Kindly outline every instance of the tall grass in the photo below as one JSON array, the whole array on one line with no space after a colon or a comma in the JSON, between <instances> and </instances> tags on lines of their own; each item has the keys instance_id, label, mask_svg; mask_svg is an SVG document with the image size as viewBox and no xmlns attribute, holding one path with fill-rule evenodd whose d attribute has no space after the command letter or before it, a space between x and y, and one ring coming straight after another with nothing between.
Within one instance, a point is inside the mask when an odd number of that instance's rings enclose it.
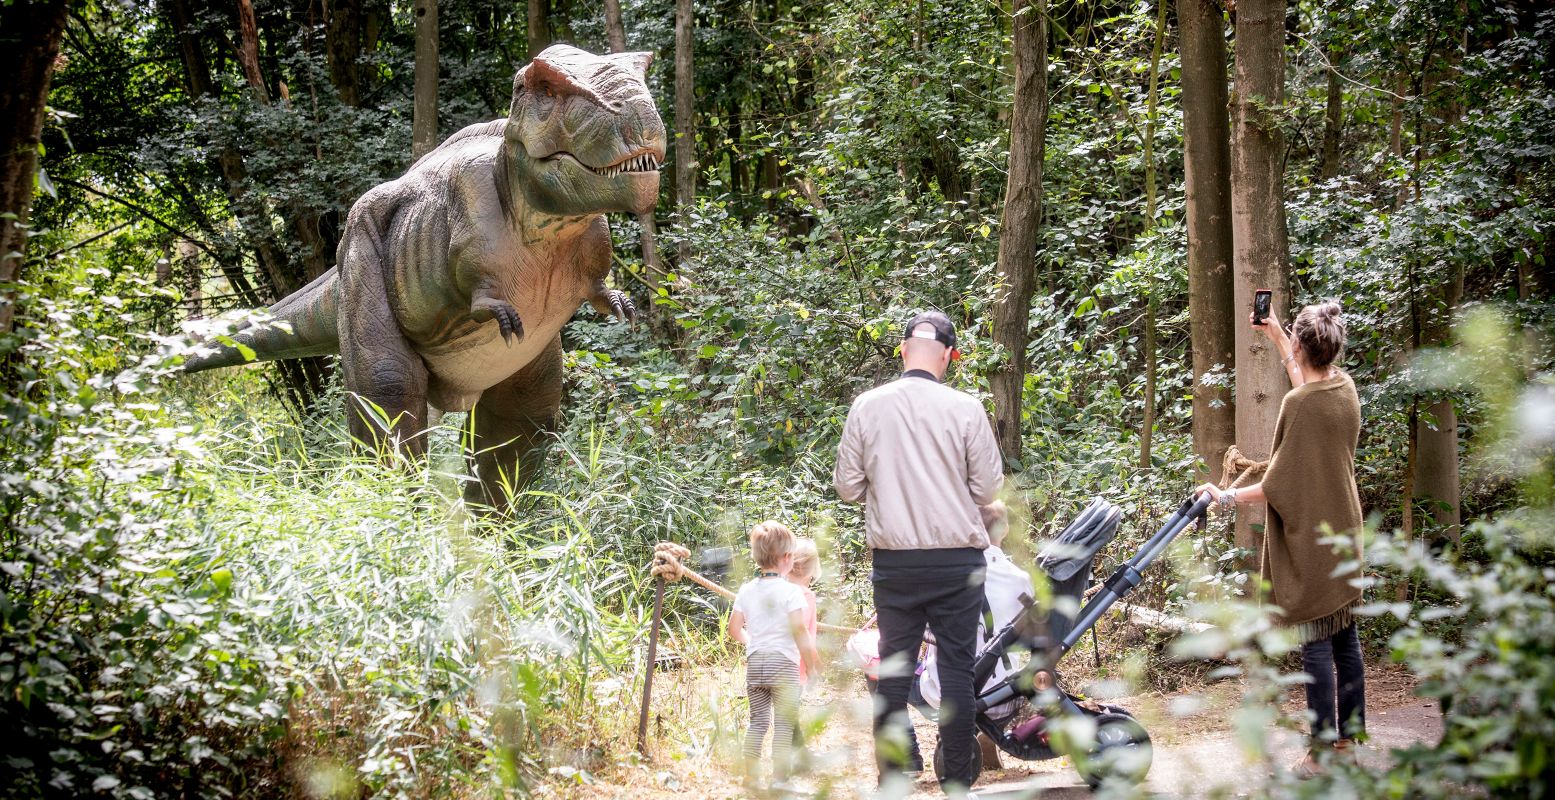
<instances>
[{"instance_id":1,"label":"tall grass","mask_svg":"<svg viewBox=\"0 0 1555 800\"><path fill-rule=\"evenodd\" d=\"M211 561L230 564L235 602L264 604L263 626L290 646L295 690L282 752L287 778L329 795L368 790L408 796L455 794L493 786L529 788L550 768L591 769L616 756L635 717L630 701L641 665L637 645L646 630L648 612L640 598L647 555L661 533L703 518L680 491L654 480L627 481L626 472L652 476L653 471L610 452L596 435L587 448L559 447L546 489L520 495L511 519L470 519L458 499L457 417L432 435L431 469L351 455L336 426L327 422L307 431L277 419L214 435L202 472L207 495L203 526ZM334 429L322 442L300 440ZM647 503L659 517L636 514Z\"/></svg>"}]
</instances>

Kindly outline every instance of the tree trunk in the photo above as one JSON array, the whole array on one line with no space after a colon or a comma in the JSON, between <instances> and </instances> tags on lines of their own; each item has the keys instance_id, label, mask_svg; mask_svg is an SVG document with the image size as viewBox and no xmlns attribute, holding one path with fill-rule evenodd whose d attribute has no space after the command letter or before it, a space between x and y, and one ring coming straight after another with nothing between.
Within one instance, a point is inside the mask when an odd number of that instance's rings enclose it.
<instances>
[{"instance_id":1,"label":"tree trunk","mask_svg":"<svg viewBox=\"0 0 1555 800\"><path fill-rule=\"evenodd\" d=\"M255 14L250 0L237 0L240 36L239 47L239 62L248 84L255 92L260 102L265 104L269 104L269 92L263 78L259 63L258 32Z\"/></svg>"},{"instance_id":2,"label":"tree trunk","mask_svg":"<svg viewBox=\"0 0 1555 800\"><path fill-rule=\"evenodd\" d=\"M327 61L332 84L344 105L355 107L360 105L362 92L362 72L359 62L364 50L367 15L362 0L324 0L326 20L325 31Z\"/></svg>"},{"instance_id":3,"label":"tree trunk","mask_svg":"<svg viewBox=\"0 0 1555 800\"><path fill-rule=\"evenodd\" d=\"M1416 461L1418 451L1416 435L1418 418L1418 399L1411 399L1407 416L1408 431L1406 457L1405 483L1401 505L1401 521L1400 536L1405 543L1411 542L1415 535L1414 504ZM1395 601L1400 602L1408 601L1410 576L1402 574L1395 589Z\"/></svg>"},{"instance_id":4,"label":"tree trunk","mask_svg":"<svg viewBox=\"0 0 1555 800\"><path fill-rule=\"evenodd\" d=\"M1236 318L1233 301L1232 252L1225 26L1219 5L1212 0L1177 0L1180 34L1186 201L1190 334L1193 373L1192 428L1193 448L1206 467L1199 480L1207 480L1217 472L1227 448L1234 442L1236 431L1235 400L1226 386L1204 380L1213 373L1230 377L1234 363Z\"/></svg>"},{"instance_id":5,"label":"tree trunk","mask_svg":"<svg viewBox=\"0 0 1555 800\"><path fill-rule=\"evenodd\" d=\"M412 151L412 161L418 159L436 147L438 142L438 109L439 41L437 0L415 0L415 62Z\"/></svg>"},{"instance_id":6,"label":"tree trunk","mask_svg":"<svg viewBox=\"0 0 1555 800\"><path fill-rule=\"evenodd\" d=\"M675 169L677 214L683 231L687 225L690 213L695 201L695 180L696 176L694 107L695 93L693 54L693 0L676 0L675 36ZM678 255L682 266L690 257L690 243L682 237Z\"/></svg>"},{"instance_id":7,"label":"tree trunk","mask_svg":"<svg viewBox=\"0 0 1555 800\"><path fill-rule=\"evenodd\" d=\"M604 0L604 12L608 47L611 52L624 52L626 48L626 42L623 18L620 4L620 0Z\"/></svg>"},{"instance_id":8,"label":"tree trunk","mask_svg":"<svg viewBox=\"0 0 1555 800\"><path fill-rule=\"evenodd\" d=\"M1157 171L1154 156L1154 138L1159 100L1159 66L1164 44L1169 0L1157 0L1157 18L1150 62L1147 107L1142 146L1147 211L1144 234L1154 229L1157 215ZM1150 468L1154 425L1156 420L1157 368L1157 332L1156 317L1159 310L1159 304L1153 279L1147 279L1146 292L1145 331L1143 346L1145 380L1140 438L1139 467L1144 470Z\"/></svg>"},{"instance_id":9,"label":"tree trunk","mask_svg":"<svg viewBox=\"0 0 1555 800\"><path fill-rule=\"evenodd\" d=\"M1036 258L1042 201L1043 161L1048 100L1046 80L1047 29L1042 0L1014 0L1014 101L1011 115L1010 158L1007 188L1000 232L997 265L999 293L993 309L992 340L1006 353L1006 361L988 375L993 396L996 438L1007 463L1018 465L1021 454L1021 411L1029 340L1031 296L1035 286Z\"/></svg>"},{"instance_id":10,"label":"tree trunk","mask_svg":"<svg viewBox=\"0 0 1555 800\"><path fill-rule=\"evenodd\" d=\"M1341 52L1338 47L1329 47L1327 54L1329 67L1327 71L1327 98L1321 169L1321 177L1325 180L1331 180L1339 176L1340 158L1340 148L1343 120L1343 86L1338 69Z\"/></svg>"},{"instance_id":11,"label":"tree trunk","mask_svg":"<svg viewBox=\"0 0 1555 800\"><path fill-rule=\"evenodd\" d=\"M1283 192L1283 164L1285 144L1278 117L1284 103L1284 0L1243 0L1237 4L1236 21L1235 93L1231 100L1232 123L1231 196L1235 293L1233 308L1250 308L1255 289L1271 289L1274 310L1289 310L1288 271L1288 234ZM1241 451L1254 461L1268 459L1281 401L1291 385L1269 340L1244 321L1233 325L1236 338L1236 440ZM1253 549L1256 564L1258 543L1253 530L1264 522L1262 507L1237 515L1236 538L1238 546Z\"/></svg>"},{"instance_id":12,"label":"tree trunk","mask_svg":"<svg viewBox=\"0 0 1555 800\"><path fill-rule=\"evenodd\" d=\"M528 51L528 57L532 59L551 43L551 35L548 23L549 0L527 0L527 25L526 30Z\"/></svg>"},{"instance_id":13,"label":"tree trunk","mask_svg":"<svg viewBox=\"0 0 1555 800\"><path fill-rule=\"evenodd\" d=\"M16 2L0 5L0 75L6 76L7 89L0 90L0 214L15 215L0 218L0 282L11 284L20 279L28 233L26 228L35 189L38 152L52 74L66 20L67 4L62 0L46 2ZM14 291L6 290L0 300L0 334L12 331L14 323Z\"/></svg>"},{"instance_id":14,"label":"tree trunk","mask_svg":"<svg viewBox=\"0 0 1555 800\"><path fill-rule=\"evenodd\" d=\"M1446 539L1456 541L1460 534L1461 510L1460 472L1456 414L1451 397L1441 397L1431 402L1415 420L1412 496L1422 504L1429 519L1442 528ZM1449 267L1451 273L1441 284L1424 292L1422 301L1413 303L1415 313L1416 349L1448 346L1451 340L1453 314L1462 298L1464 283L1462 263Z\"/></svg>"},{"instance_id":15,"label":"tree trunk","mask_svg":"<svg viewBox=\"0 0 1555 800\"><path fill-rule=\"evenodd\" d=\"M640 242L646 282L649 290L651 303L662 283L663 269L658 257L656 237L657 231L654 211L637 215L640 231ZM605 0L605 17L607 38L611 52L626 52L626 39L624 25L619 0ZM651 305L647 310L652 313Z\"/></svg>"}]
</instances>

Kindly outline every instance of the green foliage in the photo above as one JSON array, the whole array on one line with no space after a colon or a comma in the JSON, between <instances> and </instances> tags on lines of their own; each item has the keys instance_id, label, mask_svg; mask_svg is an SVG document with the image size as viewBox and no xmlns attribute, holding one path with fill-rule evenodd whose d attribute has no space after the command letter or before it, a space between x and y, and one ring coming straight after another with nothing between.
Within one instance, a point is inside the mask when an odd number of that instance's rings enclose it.
<instances>
[{"instance_id":1,"label":"green foliage","mask_svg":"<svg viewBox=\"0 0 1555 800\"><path fill-rule=\"evenodd\" d=\"M1415 745L1400 751L1398 772L1388 778L1391 796L1459 797L1458 786L1481 786L1493 796L1543 796L1555 785L1555 727L1549 710L1555 706L1555 592L1550 591L1555 574L1554 510L1548 507L1515 511L1490 522L1478 523L1466 535L1465 545L1480 551L1475 559L1446 564L1420 542L1383 544L1371 558L1402 573L1419 575L1423 589L1446 598L1446 604L1410 612L1407 605L1396 611L1409 617L1392 639L1393 658L1421 678L1420 695L1439 701L1447 723L1440 743Z\"/></svg>"},{"instance_id":2,"label":"green foliage","mask_svg":"<svg viewBox=\"0 0 1555 800\"><path fill-rule=\"evenodd\" d=\"M830 558L822 606L850 622L868 598L861 512L830 493L832 455L849 400L895 375L898 326L912 311L937 306L956 319L967 355L948 380L979 396L1006 354L987 343L1007 155L1009 21L996 4L800 1L766 4L697 3L698 202L682 220L661 216L660 254L691 249L652 301L671 335L578 319L566 329L566 419L537 485L512 523L465 519L459 504L458 414L432 433L431 473L350 456L332 395L317 415L292 423L262 391L267 368L167 380L181 340L144 337L186 314L274 300L275 278L259 267L257 234L270 227L292 271L328 265L344 211L365 188L395 176L407 163L412 33L406 6L381 7L360 56L361 102L347 103L328 53L332 35L310 4L256 2L269 104L260 103L217 34L233 29L228 7L192 4L214 86L194 98L168 5L83 5L73 18L55 85L43 160L59 196L39 199L32 253L65 252L28 267L23 327L0 342L7 377L0 471L7 525L0 533L0 723L21 733L0 764L9 794L426 795L530 790L549 778L580 782L622 756L648 598L642 568L657 540L741 548L746 527L770 516L823 539ZM1546 450L1513 447L1514 409L1547 389L1552 353L1549 259L1555 255L1553 13L1521 3L1361 0L1343 7L1295 6L1287 104L1270 109L1289 139L1286 177L1296 300L1341 297L1351 324L1346 367L1361 388L1366 417L1357 466L1365 504L1385 531L1398 523L1408 464L1408 409L1422 399L1455 398L1465 444L1469 533L1462 547L1436 554L1377 534L1375 601L1407 583L1412 604L1366 624L1453 706L1444 743L1408 752L1394 774L1344 777L1337 789L1408 796L1474 786L1492 794L1548 791L1550 593L1546 514L1555 484ZM1098 569L1130 551L1192 484L1190 365L1178 65L1168 36L1154 136L1157 217L1145 215L1144 115L1157 8L1145 3L1048 2L1051 35L1044 205L1022 422L1026 453L1008 491L1027 541L1054 531L1090 494L1105 493L1130 519ZM442 132L505 114L512 72L526 60L524 13L514 5L474 0L442 5ZM1498 302L1521 329L1517 379L1490 363L1414 356L1420 300L1461 275L1468 304ZM1204 609L1224 638L1187 647L1230 654L1251 693L1236 723L1256 752L1291 643L1253 608ZM1195 611L1248 585L1227 532L1215 526L1148 575L1136 601ZM660 52L649 81L666 113L672 106L672 3L624 2L630 46ZM669 591L668 624L684 657L724 656L706 600L681 586ZM1318 178L1330 60L1344 75L1340 177ZM549 4L556 36L600 50L604 31L590 4ZM1146 363L1157 363L1153 463L1138 467ZM633 221L614 218L622 280L641 284ZM711 726L671 720L707 751L734 717L720 707ZM220 167L227 152L242 157L245 177L233 185ZM1278 777L1269 794L1327 792ZM1144 349L1144 314L1156 314L1156 352ZM132 223L93 245L67 249L122 222Z\"/></svg>"},{"instance_id":3,"label":"green foliage","mask_svg":"<svg viewBox=\"0 0 1555 800\"><path fill-rule=\"evenodd\" d=\"M2 770L6 796L76 796L90 791L143 799L166 793L211 794L242 785L245 776L267 761L289 697L289 646L272 640L256 622L269 611L267 599L234 591L231 563L198 532L200 489L190 472L206 458L205 439L167 415L155 398L180 345L163 341L157 354L104 372L103 356L69 307L45 300L37 307L52 324L21 349L18 376L26 391L4 396L3 474L5 521L0 550L0 721L11 734Z\"/></svg>"}]
</instances>

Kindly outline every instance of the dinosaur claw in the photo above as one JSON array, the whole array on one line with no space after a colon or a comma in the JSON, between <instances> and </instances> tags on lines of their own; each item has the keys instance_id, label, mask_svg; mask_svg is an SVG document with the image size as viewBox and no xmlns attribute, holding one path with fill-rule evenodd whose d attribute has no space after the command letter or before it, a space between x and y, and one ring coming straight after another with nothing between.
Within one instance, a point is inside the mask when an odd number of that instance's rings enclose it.
<instances>
[{"instance_id":1,"label":"dinosaur claw","mask_svg":"<svg viewBox=\"0 0 1555 800\"><path fill-rule=\"evenodd\" d=\"M637 322L637 311L634 304L629 295L619 290L610 290L608 298L608 302L612 310L613 315L620 321L631 324Z\"/></svg>"},{"instance_id":2,"label":"dinosaur claw","mask_svg":"<svg viewBox=\"0 0 1555 800\"><path fill-rule=\"evenodd\" d=\"M471 313L472 318L479 322L486 322L494 319L497 323L499 332L506 344L510 347L517 341L522 341L524 334L522 320L515 309L509 304L497 300L484 299L477 302Z\"/></svg>"}]
</instances>

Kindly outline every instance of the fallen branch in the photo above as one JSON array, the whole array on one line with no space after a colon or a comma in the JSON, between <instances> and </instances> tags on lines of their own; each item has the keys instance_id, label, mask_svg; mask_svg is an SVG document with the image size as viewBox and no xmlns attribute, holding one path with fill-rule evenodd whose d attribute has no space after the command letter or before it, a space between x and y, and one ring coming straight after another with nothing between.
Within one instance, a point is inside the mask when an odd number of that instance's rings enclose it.
<instances>
[{"instance_id":1,"label":"fallen branch","mask_svg":"<svg viewBox=\"0 0 1555 800\"><path fill-rule=\"evenodd\" d=\"M1130 622L1148 628L1182 634L1199 633L1209 630L1214 627L1207 623L1171 616L1159 611L1139 606L1130 606L1123 612Z\"/></svg>"},{"instance_id":2,"label":"fallen branch","mask_svg":"<svg viewBox=\"0 0 1555 800\"><path fill-rule=\"evenodd\" d=\"M682 561L690 556L690 551L685 547L669 542L661 542L656 545L650 575L672 582L683 578L728 599L733 600L736 596L734 592L686 567ZM857 629L818 622L817 629L824 631L852 634Z\"/></svg>"}]
</instances>

